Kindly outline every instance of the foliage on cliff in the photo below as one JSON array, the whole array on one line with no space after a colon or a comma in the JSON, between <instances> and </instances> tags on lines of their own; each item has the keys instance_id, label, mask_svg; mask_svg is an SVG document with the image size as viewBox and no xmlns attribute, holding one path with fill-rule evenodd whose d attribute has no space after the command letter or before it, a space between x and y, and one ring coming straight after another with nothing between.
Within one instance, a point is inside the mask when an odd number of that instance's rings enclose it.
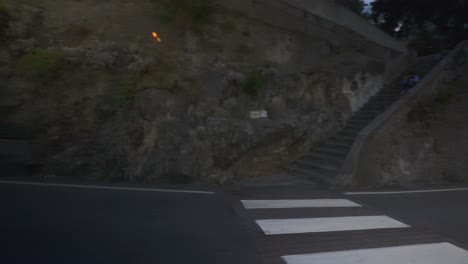
<instances>
[{"instance_id":1,"label":"foliage on cliff","mask_svg":"<svg viewBox=\"0 0 468 264\"><path fill-rule=\"evenodd\" d=\"M385 31L397 37L410 38L412 46L418 50L421 54L435 53L443 49L448 49L452 48L460 41L468 37L468 29L466 28L468 13L468 5L463 1L456 0L438 1L432 1L416 0L412 1L396 0L377 0L372 5L372 20Z\"/></svg>"}]
</instances>

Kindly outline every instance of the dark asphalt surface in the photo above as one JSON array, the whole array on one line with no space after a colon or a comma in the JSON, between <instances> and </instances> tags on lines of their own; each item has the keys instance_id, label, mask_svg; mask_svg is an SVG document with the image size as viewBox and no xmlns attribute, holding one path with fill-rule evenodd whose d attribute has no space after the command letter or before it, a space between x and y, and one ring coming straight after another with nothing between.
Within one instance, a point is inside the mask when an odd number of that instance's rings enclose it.
<instances>
[{"instance_id":1,"label":"dark asphalt surface","mask_svg":"<svg viewBox=\"0 0 468 264\"><path fill-rule=\"evenodd\" d=\"M381 209L390 216L397 218L414 227L428 229L448 238L464 244L468 246L468 191L459 191L457 192L422 193L414 194L369 195L349 196L354 200L362 202L375 208Z\"/></svg>"},{"instance_id":2,"label":"dark asphalt surface","mask_svg":"<svg viewBox=\"0 0 468 264\"><path fill-rule=\"evenodd\" d=\"M79 189L59 187L27 186L0 184L0 263L38 263L59 264L128 263L176 264L180 263L227 264L243 264L258 263L258 258L244 230L239 226L239 222L234 212L220 195L181 194L177 193L156 193L108 190Z\"/></svg>"}]
</instances>

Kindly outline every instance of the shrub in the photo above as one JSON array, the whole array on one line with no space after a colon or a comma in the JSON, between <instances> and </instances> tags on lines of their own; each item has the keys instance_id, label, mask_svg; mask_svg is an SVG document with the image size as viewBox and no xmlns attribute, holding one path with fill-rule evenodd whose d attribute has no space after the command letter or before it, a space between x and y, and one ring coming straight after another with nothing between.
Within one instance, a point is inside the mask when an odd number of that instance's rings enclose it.
<instances>
[{"instance_id":1,"label":"shrub","mask_svg":"<svg viewBox=\"0 0 468 264\"><path fill-rule=\"evenodd\" d=\"M420 102L410 110L407 114L407 118L408 122L413 123L421 123L426 127L430 127L430 118L431 120L433 114L431 110L427 104L424 104Z\"/></svg>"},{"instance_id":2,"label":"shrub","mask_svg":"<svg viewBox=\"0 0 468 264\"><path fill-rule=\"evenodd\" d=\"M258 71L254 71L249 74L249 75L244 84L244 92L249 95L253 97L257 96L260 91L265 85L266 80L265 79L263 75Z\"/></svg>"},{"instance_id":3,"label":"shrub","mask_svg":"<svg viewBox=\"0 0 468 264\"><path fill-rule=\"evenodd\" d=\"M16 69L19 74L31 82L36 85L45 85L55 77L59 69L60 64L63 61L64 55L62 51L47 50L41 49L36 49L21 57L18 61L16 65Z\"/></svg>"},{"instance_id":4,"label":"shrub","mask_svg":"<svg viewBox=\"0 0 468 264\"><path fill-rule=\"evenodd\" d=\"M163 64L151 70L145 75L143 76L138 85L138 89L158 89L173 90L175 87L180 76L180 72L175 66L167 64Z\"/></svg>"},{"instance_id":5,"label":"shrub","mask_svg":"<svg viewBox=\"0 0 468 264\"><path fill-rule=\"evenodd\" d=\"M191 104L196 105L200 101L202 92L202 87L201 83L194 78L192 77L184 77L184 81L190 85L185 85L185 93L187 94Z\"/></svg>"},{"instance_id":6,"label":"shrub","mask_svg":"<svg viewBox=\"0 0 468 264\"><path fill-rule=\"evenodd\" d=\"M214 4L211 0L200 0L198 1L193 1L194 4L191 8L190 14L193 18L193 22L197 24L204 24L208 23L212 21L212 17L214 13L216 10L216 8Z\"/></svg>"},{"instance_id":7,"label":"shrub","mask_svg":"<svg viewBox=\"0 0 468 264\"><path fill-rule=\"evenodd\" d=\"M133 102L137 94L137 86L136 81L129 79L125 79L120 82L118 86L118 93L117 100L120 107L123 107Z\"/></svg>"},{"instance_id":8,"label":"shrub","mask_svg":"<svg viewBox=\"0 0 468 264\"><path fill-rule=\"evenodd\" d=\"M2 2L0 2L0 38L1 40L4 36L9 24L10 16L9 11L5 4Z\"/></svg>"},{"instance_id":9,"label":"shrub","mask_svg":"<svg viewBox=\"0 0 468 264\"><path fill-rule=\"evenodd\" d=\"M233 19L229 19L225 21L221 24L221 29L228 33L230 33L235 32L238 28L237 22Z\"/></svg>"},{"instance_id":10,"label":"shrub","mask_svg":"<svg viewBox=\"0 0 468 264\"><path fill-rule=\"evenodd\" d=\"M74 39L81 40L86 38L92 34L93 32L94 31L90 28L84 25L76 24L72 24L65 30L66 35Z\"/></svg>"},{"instance_id":11,"label":"shrub","mask_svg":"<svg viewBox=\"0 0 468 264\"><path fill-rule=\"evenodd\" d=\"M450 87L444 90L440 91L439 91L434 99L434 102L443 105L447 105L451 103L456 96L458 92L456 88L454 87Z\"/></svg>"},{"instance_id":12,"label":"shrub","mask_svg":"<svg viewBox=\"0 0 468 264\"><path fill-rule=\"evenodd\" d=\"M8 16L9 14L9 13L8 9L4 3L0 1L0 16L4 16L4 15Z\"/></svg>"},{"instance_id":13,"label":"shrub","mask_svg":"<svg viewBox=\"0 0 468 264\"><path fill-rule=\"evenodd\" d=\"M189 26L194 25L203 25L211 22L214 14L216 10L216 6L212 0L166 0L164 1L155 1L156 7L160 20L165 23L175 23L179 25Z\"/></svg>"}]
</instances>

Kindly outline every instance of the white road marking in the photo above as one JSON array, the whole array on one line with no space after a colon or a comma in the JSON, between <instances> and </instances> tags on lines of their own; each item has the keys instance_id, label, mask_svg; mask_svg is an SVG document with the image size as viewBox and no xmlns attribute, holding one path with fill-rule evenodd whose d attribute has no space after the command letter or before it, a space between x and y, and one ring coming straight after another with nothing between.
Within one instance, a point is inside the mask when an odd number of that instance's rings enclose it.
<instances>
[{"instance_id":1,"label":"white road marking","mask_svg":"<svg viewBox=\"0 0 468 264\"><path fill-rule=\"evenodd\" d=\"M396 220L386 216L358 216L354 217L338 217L316 218L286 219L255 220L258 225L259 225L266 235L290 234L305 233L326 232L360 230L377 229L392 228L406 228L411 226L409 226Z\"/></svg>"},{"instance_id":2,"label":"white road marking","mask_svg":"<svg viewBox=\"0 0 468 264\"><path fill-rule=\"evenodd\" d=\"M424 193L428 193L445 192L464 191L468 191L468 188L454 188L450 189L440 189L424 190L404 191L392 191L372 192L348 192L344 193L347 195L378 195L397 194L405 194Z\"/></svg>"},{"instance_id":3,"label":"white road marking","mask_svg":"<svg viewBox=\"0 0 468 264\"><path fill-rule=\"evenodd\" d=\"M403 246L381 248L331 252L311 254L283 256L287 264L309 264L313 263L322 264L411 264L439 264L443 263L450 264L464 264L468 263L468 251L449 243L437 243L435 244L426 244Z\"/></svg>"},{"instance_id":4,"label":"white road marking","mask_svg":"<svg viewBox=\"0 0 468 264\"><path fill-rule=\"evenodd\" d=\"M290 200L243 200L241 201L246 209L270 209L293 208L311 208L334 207L361 207L361 205L346 199L292 199Z\"/></svg>"},{"instance_id":5,"label":"white road marking","mask_svg":"<svg viewBox=\"0 0 468 264\"><path fill-rule=\"evenodd\" d=\"M127 191L151 192L183 193L192 194L215 194L214 192L202 191L181 190L165 189L143 188L121 187L102 186L86 185L69 184L47 183L32 182L10 181L6 181L0 180L0 184L24 185L40 186L49 187L60 187L71 188L94 189L110 190Z\"/></svg>"}]
</instances>

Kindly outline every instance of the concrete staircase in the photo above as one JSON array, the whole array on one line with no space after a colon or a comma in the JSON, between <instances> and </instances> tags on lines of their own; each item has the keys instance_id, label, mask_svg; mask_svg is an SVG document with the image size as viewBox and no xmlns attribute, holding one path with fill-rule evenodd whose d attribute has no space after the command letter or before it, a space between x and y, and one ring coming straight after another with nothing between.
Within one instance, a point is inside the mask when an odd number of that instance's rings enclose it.
<instances>
[{"instance_id":1,"label":"concrete staircase","mask_svg":"<svg viewBox=\"0 0 468 264\"><path fill-rule=\"evenodd\" d=\"M346 157L359 133L387 108L400 98L401 82L402 77L396 80L370 99L364 106L351 117L342 130L332 137L321 143L309 153L294 163L289 169L292 175L303 178L305 177L312 181L328 186L335 184L337 176L342 167ZM446 54L437 54L437 55L422 57L418 61L412 68L423 78Z\"/></svg>"}]
</instances>

